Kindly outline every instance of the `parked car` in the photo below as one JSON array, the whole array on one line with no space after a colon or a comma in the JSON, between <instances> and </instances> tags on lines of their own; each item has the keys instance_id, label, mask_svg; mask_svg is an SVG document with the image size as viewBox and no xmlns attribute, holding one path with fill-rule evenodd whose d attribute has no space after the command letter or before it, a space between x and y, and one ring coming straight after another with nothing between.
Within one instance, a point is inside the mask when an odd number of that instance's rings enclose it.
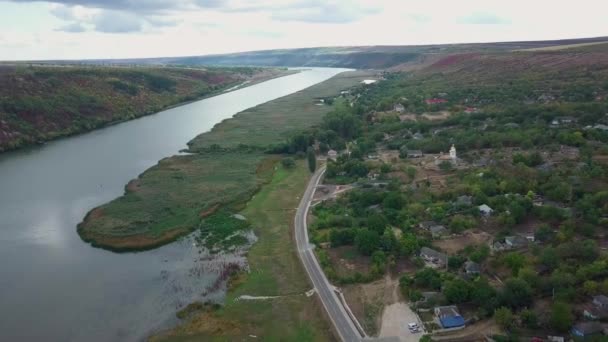
<instances>
[{"instance_id":1,"label":"parked car","mask_svg":"<svg viewBox=\"0 0 608 342\"><path fill-rule=\"evenodd\" d=\"M408 323L408 328L411 333L416 333L420 331L420 328L417 323Z\"/></svg>"}]
</instances>

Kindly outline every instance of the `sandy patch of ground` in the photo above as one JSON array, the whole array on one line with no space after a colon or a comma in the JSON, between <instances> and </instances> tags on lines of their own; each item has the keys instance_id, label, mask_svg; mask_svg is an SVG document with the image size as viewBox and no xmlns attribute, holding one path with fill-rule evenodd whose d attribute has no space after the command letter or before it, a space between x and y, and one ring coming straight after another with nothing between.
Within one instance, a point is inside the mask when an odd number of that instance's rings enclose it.
<instances>
[{"instance_id":1,"label":"sandy patch of ground","mask_svg":"<svg viewBox=\"0 0 608 342\"><path fill-rule=\"evenodd\" d=\"M492 238L490 234L480 231L468 231L461 235L453 238L434 241L433 244L439 248L443 251L449 254L454 254L462 250L469 245L475 245L486 244L490 242Z\"/></svg>"},{"instance_id":2,"label":"sandy patch of ground","mask_svg":"<svg viewBox=\"0 0 608 342\"><path fill-rule=\"evenodd\" d=\"M401 342L418 342L424 333L422 331L417 333L411 333L408 329L407 324L411 322L418 323L422 328L423 324L419 321L417 316L409 307L406 303L398 302L385 307L382 318L382 325L380 331L379 337L398 337Z\"/></svg>"},{"instance_id":3,"label":"sandy patch of ground","mask_svg":"<svg viewBox=\"0 0 608 342\"><path fill-rule=\"evenodd\" d=\"M315 192L313 196L313 206L319 202L335 198L347 191L351 190L354 187L350 185L338 185L322 184L317 187Z\"/></svg>"},{"instance_id":4,"label":"sandy patch of ground","mask_svg":"<svg viewBox=\"0 0 608 342\"><path fill-rule=\"evenodd\" d=\"M399 159L399 151L389 150L385 150L383 151L379 151L378 154L380 160L386 163L394 163L398 161Z\"/></svg>"},{"instance_id":5,"label":"sandy patch of ground","mask_svg":"<svg viewBox=\"0 0 608 342\"><path fill-rule=\"evenodd\" d=\"M422 114L422 117L428 120L433 121L445 120L446 119L451 115L451 112L445 111L439 111L441 112L426 113Z\"/></svg>"}]
</instances>

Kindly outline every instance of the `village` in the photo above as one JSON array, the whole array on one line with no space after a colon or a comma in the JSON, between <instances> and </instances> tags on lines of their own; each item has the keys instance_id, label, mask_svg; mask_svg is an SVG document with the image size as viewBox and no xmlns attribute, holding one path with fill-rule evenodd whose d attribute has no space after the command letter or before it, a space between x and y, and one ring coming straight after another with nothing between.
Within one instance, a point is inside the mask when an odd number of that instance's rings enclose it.
<instances>
[{"instance_id":1,"label":"village","mask_svg":"<svg viewBox=\"0 0 608 342\"><path fill-rule=\"evenodd\" d=\"M402 317L402 341L413 341L427 336L438 341L502 340L516 334L516 340L535 341L568 341L572 339L596 339L608 334L608 281L608 260L605 255L608 241L599 227L605 223L606 208L605 147L608 113L581 120L573 116L557 115L541 120L533 116L520 121L517 114L501 113L502 117L484 112L484 100L458 105L450 104L448 92L441 92L423 100L424 111L408 112L406 95L382 110L372 110L367 113L365 135L344 144L321 140L316 146L327 162L326 177L313 211L311 240L322 248L316 253L329 278L344 287L347 300L366 328L382 336L385 322L400 319L383 316L382 312ZM335 101L345 101L350 108L382 92L369 87L363 90L343 92ZM555 102L557 97L542 94L533 103L545 105ZM422 331L403 328L413 323L420 324ZM409 309L393 310L400 303L407 303ZM590 192L587 196L574 195L583 189ZM487 141L468 137L476 134L482 135ZM597 206L600 212L590 209L588 205Z\"/></svg>"}]
</instances>

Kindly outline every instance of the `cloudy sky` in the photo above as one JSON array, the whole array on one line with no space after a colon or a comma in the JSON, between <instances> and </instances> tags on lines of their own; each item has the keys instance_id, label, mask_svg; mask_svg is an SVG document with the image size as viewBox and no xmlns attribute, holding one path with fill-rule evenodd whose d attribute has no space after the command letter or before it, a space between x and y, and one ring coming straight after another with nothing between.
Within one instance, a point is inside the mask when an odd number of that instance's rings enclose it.
<instances>
[{"instance_id":1,"label":"cloudy sky","mask_svg":"<svg viewBox=\"0 0 608 342\"><path fill-rule=\"evenodd\" d=\"M552 39L603 36L608 36L608 0L375 0L53 0L48 2L25 0L0 1L0 60L110 58L195 55L278 48L359 45L396 45Z\"/></svg>"}]
</instances>

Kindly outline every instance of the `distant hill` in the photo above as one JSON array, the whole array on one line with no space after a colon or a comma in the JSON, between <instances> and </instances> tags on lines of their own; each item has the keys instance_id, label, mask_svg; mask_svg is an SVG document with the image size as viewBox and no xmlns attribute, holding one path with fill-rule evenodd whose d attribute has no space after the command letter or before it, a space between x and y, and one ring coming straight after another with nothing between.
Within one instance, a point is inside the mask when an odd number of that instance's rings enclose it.
<instances>
[{"instance_id":1,"label":"distant hill","mask_svg":"<svg viewBox=\"0 0 608 342\"><path fill-rule=\"evenodd\" d=\"M374 46L328 47L293 49L258 51L224 54L197 56L151 58L137 59L119 59L109 60L105 59L78 61L89 64L121 64L208 65L231 66L275 66L298 67L314 66L319 67L342 67L362 69L383 69L419 63L429 60L429 56L466 52L492 52L528 49L538 49L575 44L586 44L600 42L608 42L608 37L538 41L505 42L470 44L421 45L403 46ZM61 63L66 61L51 61L55 63Z\"/></svg>"},{"instance_id":2,"label":"distant hill","mask_svg":"<svg viewBox=\"0 0 608 342\"><path fill-rule=\"evenodd\" d=\"M70 66L38 67L0 65L0 152L39 142L43 142L59 137L87 131L112 123L131 119L158 111L176 104L210 95L244 81L260 69L244 68L221 68L191 69L148 67L76 67Z\"/></svg>"}]
</instances>

